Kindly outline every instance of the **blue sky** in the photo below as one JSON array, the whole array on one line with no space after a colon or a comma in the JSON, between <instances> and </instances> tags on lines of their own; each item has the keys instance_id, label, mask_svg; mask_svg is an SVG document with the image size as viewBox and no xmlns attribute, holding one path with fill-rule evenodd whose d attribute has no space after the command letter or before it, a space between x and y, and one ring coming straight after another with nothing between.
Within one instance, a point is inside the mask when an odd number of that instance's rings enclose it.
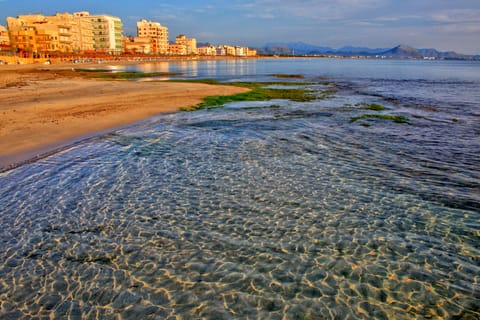
<instances>
[{"instance_id":1,"label":"blue sky","mask_svg":"<svg viewBox=\"0 0 480 320\"><path fill-rule=\"evenodd\" d=\"M454 50L461 53L480 54L480 0L243 0L191 0L185 1L137 0L133 1L71 0L0 0L0 24L6 25L6 16L16 16L20 14L40 13L50 15L59 12L89 11L93 14L103 13L121 17L126 34L136 34L136 21L142 18L157 21L168 27L171 41L179 34L195 37L201 42L210 42L214 44L227 44L251 46L261 46L268 42L293 42L300 41L312 44L337 48L346 45L388 48L401 44L405 44L420 48L436 48L443 51Z\"/></svg>"}]
</instances>

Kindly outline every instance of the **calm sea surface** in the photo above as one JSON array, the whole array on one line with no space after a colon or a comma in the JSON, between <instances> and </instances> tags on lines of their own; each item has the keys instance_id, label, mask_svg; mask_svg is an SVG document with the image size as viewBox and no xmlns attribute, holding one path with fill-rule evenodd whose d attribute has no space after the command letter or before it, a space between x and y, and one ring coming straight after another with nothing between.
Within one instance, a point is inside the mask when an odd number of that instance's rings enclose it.
<instances>
[{"instance_id":1,"label":"calm sea surface","mask_svg":"<svg viewBox=\"0 0 480 320\"><path fill-rule=\"evenodd\" d=\"M183 78L213 78L223 81L296 82L295 88L305 88L319 97L316 101L301 103L284 100L230 103L218 109L160 115L113 133L75 145L53 155L0 174L0 319L64 318L77 319L284 319L480 319L480 63L459 62L302 59L263 59L255 60L195 61L121 67L137 71L180 71ZM403 116L409 121L405 124L379 118L351 119L366 114ZM304 78L278 78L273 74L302 74ZM383 105L386 111L365 110L371 103ZM282 84L264 84L279 89L293 88Z\"/></svg>"}]
</instances>

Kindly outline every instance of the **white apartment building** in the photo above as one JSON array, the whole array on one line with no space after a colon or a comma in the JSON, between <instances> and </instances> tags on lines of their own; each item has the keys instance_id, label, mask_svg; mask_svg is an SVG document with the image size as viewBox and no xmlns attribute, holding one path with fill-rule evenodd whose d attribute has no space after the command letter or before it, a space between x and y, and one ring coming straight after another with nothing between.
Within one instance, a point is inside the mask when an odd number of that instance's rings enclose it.
<instances>
[{"instance_id":1,"label":"white apartment building","mask_svg":"<svg viewBox=\"0 0 480 320\"><path fill-rule=\"evenodd\" d=\"M87 13L83 13L86 14L84 17L90 19L92 23L94 44L95 51L99 52L103 52L111 54L121 54L124 52L123 29L123 25L120 18L108 15L90 15Z\"/></svg>"}]
</instances>

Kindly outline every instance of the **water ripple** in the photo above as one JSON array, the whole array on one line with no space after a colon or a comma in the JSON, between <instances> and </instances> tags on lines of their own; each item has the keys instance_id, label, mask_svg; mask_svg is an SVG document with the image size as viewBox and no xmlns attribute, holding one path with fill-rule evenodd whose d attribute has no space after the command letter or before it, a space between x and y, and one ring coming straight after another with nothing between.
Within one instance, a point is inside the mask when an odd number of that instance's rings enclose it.
<instances>
[{"instance_id":1,"label":"water ripple","mask_svg":"<svg viewBox=\"0 0 480 320\"><path fill-rule=\"evenodd\" d=\"M412 119L410 124L373 120L366 126L348 122L350 118L364 112L346 101L361 102L366 96L354 94L347 82L329 101L283 104L277 108L233 108L157 116L134 127L81 144L49 157L1 174L0 259L0 317L25 319L33 317L80 318L204 318L208 319L253 318L271 319L312 318L408 319L417 318L475 318L479 316L480 233L477 159L480 147L472 132L470 114L457 116L464 123L440 122L427 125L424 119ZM390 104L388 112L408 112L408 101L398 97L399 105ZM372 94L367 102L382 98Z\"/></svg>"}]
</instances>

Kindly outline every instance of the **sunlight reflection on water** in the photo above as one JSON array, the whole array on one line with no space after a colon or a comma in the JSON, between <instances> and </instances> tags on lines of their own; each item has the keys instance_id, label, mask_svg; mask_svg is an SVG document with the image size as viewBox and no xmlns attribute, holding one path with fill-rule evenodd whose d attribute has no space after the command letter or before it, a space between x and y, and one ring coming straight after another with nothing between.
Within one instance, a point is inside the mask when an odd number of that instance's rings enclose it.
<instances>
[{"instance_id":1,"label":"sunlight reflection on water","mask_svg":"<svg viewBox=\"0 0 480 320\"><path fill-rule=\"evenodd\" d=\"M438 104L427 88L414 106L408 94L393 97L376 94L394 84L371 81L345 83L343 79L332 84L340 88L333 98L305 103L275 103L275 109L263 104L253 110L251 104L215 110L161 115L90 142L79 144L52 156L0 174L1 214L0 316L7 318L53 317L94 318L190 318L222 319L255 317L264 319L325 318L474 318L479 316L479 232L478 157L480 146L475 137L476 101L450 100L448 106L463 105L461 111ZM352 117L367 112L358 103L380 102L389 108L385 112L409 116L410 125L378 120L350 123ZM401 93L418 84L407 80L396 85ZM212 67L198 62L198 74ZM454 85L473 90L474 86L461 82ZM247 67L246 77L260 67ZM434 88L445 86L443 82L431 82ZM323 86L310 85L311 90L324 90Z\"/></svg>"}]
</instances>

